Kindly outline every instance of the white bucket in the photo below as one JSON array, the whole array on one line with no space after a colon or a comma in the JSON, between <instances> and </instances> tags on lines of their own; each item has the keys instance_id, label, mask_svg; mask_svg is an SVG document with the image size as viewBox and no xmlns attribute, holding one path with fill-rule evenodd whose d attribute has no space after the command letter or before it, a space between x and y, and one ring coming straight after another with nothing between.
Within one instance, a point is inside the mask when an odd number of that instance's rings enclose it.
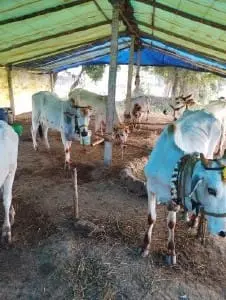
<instances>
[{"instance_id":1,"label":"white bucket","mask_svg":"<svg viewBox=\"0 0 226 300\"><path fill-rule=\"evenodd\" d=\"M92 131L90 130L88 130L88 135L84 137L80 136L80 144L83 145L90 145L91 143L91 139Z\"/></svg>"}]
</instances>

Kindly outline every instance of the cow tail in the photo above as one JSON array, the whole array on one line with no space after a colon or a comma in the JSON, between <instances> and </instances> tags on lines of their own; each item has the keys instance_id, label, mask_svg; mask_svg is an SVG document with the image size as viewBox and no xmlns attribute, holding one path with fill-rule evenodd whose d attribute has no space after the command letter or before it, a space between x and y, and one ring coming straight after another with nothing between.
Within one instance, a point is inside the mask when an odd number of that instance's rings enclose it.
<instances>
[{"instance_id":1,"label":"cow tail","mask_svg":"<svg viewBox=\"0 0 226 300\"><path fill-rule=\"evenodd\" d=\"M42 139L43 137L43 130L41 124L39 124L38 130L40 138Z\"/></svg>"}]
</instances>

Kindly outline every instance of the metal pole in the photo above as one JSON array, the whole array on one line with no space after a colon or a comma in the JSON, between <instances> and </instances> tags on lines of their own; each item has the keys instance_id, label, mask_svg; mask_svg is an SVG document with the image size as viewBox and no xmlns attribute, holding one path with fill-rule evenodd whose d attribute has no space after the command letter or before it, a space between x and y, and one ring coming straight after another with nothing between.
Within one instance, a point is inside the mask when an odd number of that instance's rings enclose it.
<instances>
[{"instance_id":1,"label":"metal pole","mask_svg":"<svg viewBox=\"0 0 226 300\"><path fill-rule=\"evenodd\" d=\"M140 72L140 56L141 54L140 49L138 49L137 54L137 64L136 73L135 84L135 88L138 89L139 89L140 85L140 74L139 76Z\"/></svg>"},{"instance_id":2,"label":"metal pole","mask_svg":"<svg viewBox=\"0 0 226 300\"><path fill-rule=\"evenodd\" d=\"M111 56L109 72L108 87L108 96L106 116L106 135L111 137L113 130L114 119L115 113L115 98L116 84L117 66L117 62L118 40L118 35L119 13L119 4L117 3L113 5L112 22L112 27L111 50ZM104 163L106 166L110 166L112 162L112 142L110 139L109 141L105 141L104 156Z\"/></svg>"},{"instance_id":3,"label":"metal pole","mask_svg":"<svg viewBox=\"0 0 226 300\"><path fill-rule=\"evenodd\" d=\"M14 96L13 92L12 75L12 68L10 65L7 69L7 73L8 85L9 98L10 102L10 106L12 110L13 116L13 120L14 122L15 114L15 109Z\"/></svg>"},{"instance_id":4,"label":"metal pole","mask_svg":"<svg viewBox=\"0 0 226 300\"><path fill-rule=\"evenodd\" d=\"M131 93L132 81L133 73L134 55L134 50L135 36L132 36L131 40L130 51L129 61L128 72L127 90L126 100L125 107L125 113L128 114L130 113L131 103Z\"/></svg>"}]
</instances>

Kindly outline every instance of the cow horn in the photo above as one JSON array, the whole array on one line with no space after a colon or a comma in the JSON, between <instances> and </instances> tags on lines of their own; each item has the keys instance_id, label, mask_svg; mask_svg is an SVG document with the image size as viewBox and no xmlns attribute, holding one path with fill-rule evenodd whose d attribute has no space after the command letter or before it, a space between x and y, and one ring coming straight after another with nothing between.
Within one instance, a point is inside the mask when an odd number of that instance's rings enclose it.
<instances>
[{"instance_id":1,"label":"cow horn","mask_svg":"<svg viewBox=\"0 0 226 300\"><path fill-rule=\"evenodd\" d=\"M185 96L186 101L187 100L192 97L192 94L187 95L189 96Z\"/></svg>"},{"instance_id":2,"label":"cow horn","mask_svg":"<svg viewBox=\"0 0 226 300\"><path fill-rule=\"evenodd\" d=\"M203 153L200 153L200 156L201 162L204 167L208 167L209 165L209 160L206 158L205 157Z\"/></svg>"}]
</instances>

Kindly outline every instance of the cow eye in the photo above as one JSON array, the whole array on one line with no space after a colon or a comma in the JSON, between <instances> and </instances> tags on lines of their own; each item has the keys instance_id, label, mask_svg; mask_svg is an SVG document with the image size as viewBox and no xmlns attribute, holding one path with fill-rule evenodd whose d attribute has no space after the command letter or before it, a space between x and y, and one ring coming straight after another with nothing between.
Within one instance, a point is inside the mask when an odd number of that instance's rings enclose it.
<instances>
[{"instance_id":1,"label":"cow eye","mask_svg":"<svg viewBox=\"0 0 226 300\"><path fill-rule=\"evenodd\" d=\"M209 187L208 189L208 193L211 195L216 196L217 195L217 191L214 189Z\"/></svg>"}]
</instances>

